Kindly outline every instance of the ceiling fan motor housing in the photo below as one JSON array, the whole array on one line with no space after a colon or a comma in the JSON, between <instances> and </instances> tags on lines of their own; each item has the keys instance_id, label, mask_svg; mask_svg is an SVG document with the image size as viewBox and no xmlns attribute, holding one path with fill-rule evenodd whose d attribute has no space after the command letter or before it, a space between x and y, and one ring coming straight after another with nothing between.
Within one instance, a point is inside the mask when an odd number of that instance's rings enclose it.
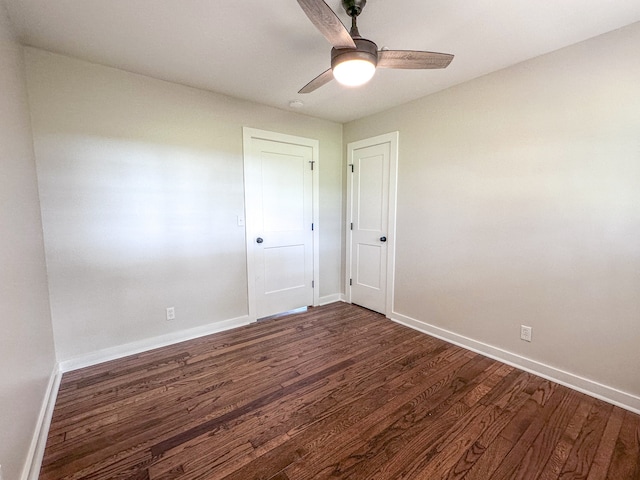
<instances>
[{"instance_id":1,"label":"ceiling fan motor housing","mask_svg":"<svg viewBox=\"0 0 640 480\"><path fill-rule=\"evenodd\" d=\"M342 61L361 59L371 62L375 66L377 66L378 58L378 49L376 44L368 39L360 38L353 38L356 45L356 49L348 48L340 49L332 48L331 53L331 67L333 68L338 64L344 62Z\"/></svg>"}]
</instances>

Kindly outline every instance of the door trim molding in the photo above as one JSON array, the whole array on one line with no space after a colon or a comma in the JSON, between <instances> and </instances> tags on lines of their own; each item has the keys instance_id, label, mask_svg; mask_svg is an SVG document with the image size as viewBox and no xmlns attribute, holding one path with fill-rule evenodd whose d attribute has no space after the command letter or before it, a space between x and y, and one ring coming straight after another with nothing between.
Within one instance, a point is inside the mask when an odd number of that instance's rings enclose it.
<instances>
[{"instance_id":1,"label":"door trim molding","mask_svg":"<svg viewBox=\"0 0 640 480\"><path fill-rule=\"evenodd\" d=\"M316 306L320 304L319 295L320 288L319 275L319 172L320 167L319 144L318 140L247 127L243 127L243 166L244 180L243 184L244 194L244 217L247 219L246 158L249 153L252 139L258 139L311 147L312 153L313 166L312 179L312 214L314 226L313 235L313 279L314 283L313 294L313 305ZM257 315L255 285L253 279L255 279L255 268L253 255L250 254L253 244L253 232L249 231L249 224L245 221L245 241L247 272L247 287L248 317L252 322L257 320Z\"/></svg>"},{"instance_id":2,"label":"door trim molding","mask_svg":"<svg viewBox=\"0 0 640 480\"><path fill-rule=\"evenodd\" d=\"M389 192L387 250L387 270L385 314L388 318L393 313L394 305L396 238L397 189L397 178L399 147L399 131L389 133L349 143L347 147L347 164L345 168L350 169L353 162L353 152L358 149L388 143L390 147L389 172ZM350 226L353 220L353 196L352 182L348 180L347 185L346 245L345 260L345 299L347 303L351 303L351 289L349 283L351 276L351 264L352 236Z\"/></svg>"}]
</instances>

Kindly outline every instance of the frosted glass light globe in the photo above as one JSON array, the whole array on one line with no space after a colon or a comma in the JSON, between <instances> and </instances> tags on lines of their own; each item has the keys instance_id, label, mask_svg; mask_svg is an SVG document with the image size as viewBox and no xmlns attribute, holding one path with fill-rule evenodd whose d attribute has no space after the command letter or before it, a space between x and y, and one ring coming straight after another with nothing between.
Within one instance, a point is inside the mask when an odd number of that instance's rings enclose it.
<instances>
[{"instance_id":1,"label":"frosted glass light globe","mask_svg":"<svg viewBox=\"0 0 640 480\"><path fill-rule=\"evenodd\" d=\"M368 82L373 76L375 74L376 66L369 61L361 59L351 59L339 63L333 67L333 74L335 79L343 85L353 87L362 85Z\"/></svg>"}]
</instances>

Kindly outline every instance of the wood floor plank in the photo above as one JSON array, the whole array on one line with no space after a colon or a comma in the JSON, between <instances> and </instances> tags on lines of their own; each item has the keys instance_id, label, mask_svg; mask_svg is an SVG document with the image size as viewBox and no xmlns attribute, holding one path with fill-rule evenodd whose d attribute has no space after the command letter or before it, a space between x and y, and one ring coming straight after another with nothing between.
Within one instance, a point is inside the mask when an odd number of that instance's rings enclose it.
<instances>
[{"instance_id":1,"label":"wood floor plank","mask_svg":"<svg viewBox=\"0 0 640 480\"><path fill-rule=\"evenodd\" d=\"M600 480L605 479L613 455L615 450L615 445L621 429L625 411L618 407L614 407L609 418L589 472L588 480Z\"/></svg>"},{"instance_id":2,"label":"wood floor plank","mask_svg":"<svg viewBox=\"0 0 640 480\"><path fill-rule=\"evenodd\" d=\"M493 411L489 413L498 415L493 421L486 424L476 439L459 458L455 465L450 470L446 480L458 480L466 477L480 459L502 430L513 418L542 380L542 379L521 371L517 381L513 383L511 389L504 394L501 398L489 404Z\"/></svg>"},{"instance_id":3,"label":"wood floor plank","mask_svg":"<svg viewBox=\"0 0 640 480\"><path fill-rule=\"evenodd\" d=\"M482 455L474 459L474 464L465 476L465 480L482 480L491 479L527 428L539 417L545 404L552 398L555 391L555 385L540 378L535 387L528 391L529 396L522 406L510 405L512 409L517 410L515 415L505 417L505 424L497 436L491 435L485 440L480 441L476 448Z\"/></svg>"},{"instance_id":4,"label":"wood floor plank","mask_svg":"<svg viewBox=\"0 0 640 480\"><path fill-rule=\"evenodd\" d=\"M565 480L580 478L586 478L594 458L597 447L600 442L613 406L604 402L599 400L595 400L587 418L579 435L573 445L570 455L561 472L560 479Z\"/></svg>"},{"instance_id":5,"label":"wood floor plank","mask_svg":"<svg viewBox=\"0 0 640 480\"><path fill-rule=\"evenodd\" d=\"M616 442L610 466L607 473L606 480L627 479L640 479L640 416L632 414L631 412L625 412L621 430Z\"/></svg>"},{"instance_id":6,"label":"wood floor plank","mask_svg":"<svg viewBox=\"0 0 640 480\"><path fill-rule=\"evenodd\" d=\"M334 414L310 425L307 429L289 432L294 441L273 452L268 452L245 467L230 475L229 479L240 480L254 478L254 472L264 469L264 461L273 458L275 468L280 469L293 464L304 456L336 444L336 439L348 440L352 436L351 431L359 432L365 426L370 424L379 426L381 421L388 416L382 409L398 409L417 397L436 392L444 385L443 380L456 370L470 361L461 349L452 349L455 353L449 358L451 362L436 370L418 371L418 377L409 378L405 383L396 383L394 390L384 389L375 391L364 399L357 400L357 404L349 400L345 407Z\"/></svg>"},{"instance_id":7,"label":"wood floor plank","mask_svg":"<svg viewBox=\"0 0 640 480\"><path fill-rule=\"evenodd\" d=\"M40 477L44 480L305 480L339 479L555 480L577 478L592 480L640 480L640 416L392 322L364 308L337 303L150 351L65 374L57 397Z\"/></svg>"},{"instance_id":8,"label":"wood floor plank","mask_svg":"<svg viewBox=\"0 0 640 480\"><path fill-rule=\"evenodd\" d=\"M583 425L583 412L579 410L581 405L580 399L576 397L575 401L566 403L566 408L558 407L549 418L548 424L553 425L553 428L549 428L545 425L530 446L510 478L514 480L525 480L538 477L549 460L561 438L563 433L568 427L571 420L575 417L578 411L577 424Z\"/></svg>"},{"instance_id":9,"label":"wood floor plank","mask_svg":"<svg viewBox=\"0 0 640 480\"><path fill-rule=\"evenodd\" d=\"M572 446L580 433L590 411L592 402L591 399L582 399L582 400L573 417L567 426L560 439L556 444L547 462L538 476L538 480L550 480L558 478L569 456Z\"/></svg>"},{"instance_id":10,"label":"wood floor plank","mask_svg":"<svg viewBox=\"0 0 640 480\"><path fill-rule=\"evenodd\" d=\"M373 474L377 478L438 478L443 476L445 471L451 471L453 466L464 453L471 443L483 432L490 427L498 417L498 410L491 401L484 402L480 401L486 397L496 397L504 394L504 386L512 383L513 377L522 374L511 369L505 370L501 365L482 381L479 385L493 385L492 389L486 391L486 395L473 404L469 404L465 397L451 409L454 415L449 429L434 439L430 433L422 432L411 440L407 447L407 455L398 455L391 461L381 465L379 473ZM524 383L516 383L516 389L523 388ZM496 378L503 381L496 382ZM506 371L510 373L505 376Z\"/></svg>"},{"instance_id":11,"label":"wood floor plank","mask_svg":"<svg viewBox=\"0 0 640 480\"><path fill-rule=\"evenodd\" d=\"M254 472L266 469L270 471L277 471L293 463L305 453L320 448L326 444L330 444L333 438L340 435L354 425L359 423L373 412L383 407L393 400L413 397L420 390L438 381L437 376L443 375L442 370L437 370L428 377L422 370L406 372L394 381L383 387L373 389L360 398L349 395L341 404L325 414L320 415L317 420L306 423L302 423L289 431L288 435L293 441L280 445L277 449L260 452L252 462L233 473L229 478L238 480L242 479L253 478ZM448 369L452 365L462 364L470 361L462 355L463 351L457 350L455 356L448 356ZM416 381L420 376L425 377L425 386L416 386Z\"/></svg>"},{"instance_id":12,"label":"wood floor plank","mask_svg":"<svg viewBox=\"0 0 640 480\"><path fill-rule=\"evenodd\" d=\"M528 462L528 454L532 449L536 438L550 425L555 425L555 421L566 418L574 412L579 403L579 398L578 394L563 387L557 387L548 402L540 406L539 413L523 432L508 455L504 458L500 466L493 474L492 478L499 480L504 480L515 478L516 473L523 463Z\"/></svg>"},{"instance_id":13,"label":"wood floor plank","mask_svg":"<svg viewBox=\"0 0 640 480\"><path fill-rule=\"evenodd\" d=\"M438 385L436 389L413 398L397 408L383 409L374 413L358 424L359 436L350 434L326 447L333 453L324 456L324 449L302 459L285 470L290 477L305 479L329 477L331 475L343 478L364 478L376 464L368 458L379 460L387 458L388 452L394 452L394 460L411 455L412 447L429 445L442 435L468 408L459 401L480 382L480 375L485 372L492 362L484 358L480 358L476 361L468 362Z\"/></svg>"}]
</instances>

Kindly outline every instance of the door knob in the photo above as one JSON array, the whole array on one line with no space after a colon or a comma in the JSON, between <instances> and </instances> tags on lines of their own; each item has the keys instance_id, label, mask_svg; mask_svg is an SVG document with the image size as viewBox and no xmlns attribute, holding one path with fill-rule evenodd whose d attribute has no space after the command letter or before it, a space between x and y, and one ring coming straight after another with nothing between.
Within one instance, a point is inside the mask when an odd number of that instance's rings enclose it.
<instances>
[{"instance_id":1,"label":"door knob","mask_svg":"<svg viewBox=\"0 0 640 480\"><path fill-rule=\"evenodd\" d=\"M262 239L264 238L258 237L256 240L257 243L259 244L263 243L264 240Z\"/></svg>"},{"instance_id":2,"label":"door knob","mask_svg":"<svg viewBox=\"0 0 640 480\"><path fill-rule=\"evenodd\" d=\"M381 238L380 236L380 241L382 242L386 242L387 240L386 236L382 236Z\"/></svg>"}]
</instances>

